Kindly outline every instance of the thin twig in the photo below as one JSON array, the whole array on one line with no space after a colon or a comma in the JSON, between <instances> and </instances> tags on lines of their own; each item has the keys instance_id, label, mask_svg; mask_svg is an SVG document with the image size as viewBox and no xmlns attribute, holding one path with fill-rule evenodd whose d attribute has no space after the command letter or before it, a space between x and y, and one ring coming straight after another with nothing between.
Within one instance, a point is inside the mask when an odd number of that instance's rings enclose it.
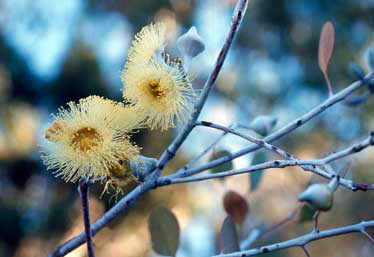
<instances>
[{"instance_id":1,"label":"thin twig","mask_svg":"<svg viewBox=\"0 0 374 257\"><path fill-rule=\"evenodd\" d=\"M153 184L151 181L145 181L144 183L136 187L135 189L125 196L115 205L101 217L91 226L92 236L95 236L95 234L105 227L118 216L126 213L130 207L132 207L137 200L146 192L147 192L152 188ZM63 256L75 249L84 243L86 239L84 231L82 233L66 242L60 246L59 246L57 250L49 255L49 257L58 257Z\"/></svg>"},{"instance_id":2,"label":"thin twig","mask_svg":"<svg viewBox=\"0 0 374 257\"><path fill-rule=\"evenodd\" d=\"M311 232L317 233L319 232L318 223L319 214L320 214L319 210L316 210L313 216L314 225L313 226L313 231Z\"/></svg>"},{"instance_id":3,"label":"thin twig","mask_svg":"<svg viewBox=\"0 0 374 257\"><path fill-rule=\"evenodd\" d=\"M372 244L373 243L374 245L374 240L372 236L371 236L366 232L365 228L362 228L360 232L370 240Z\"/></svg>"},{"instance_id":4,"label":"thin twig","mask_svg":"<svg viewBox=\"0 0 374 257\"><path fill-rule=\"evenodd\" d=\"M218 124L213 123L213 122L202 121L200 122L196 122L195 126L204 126L220 130L240 137L249 141L259 146L259 147L263 147L268 150L286 159L297 159L294 157L289 153L271 144L259 139L249 135L246 135L242 133L231 128L226 127Z\"/></svg>"},{"instance_id":5,"label":"thin twig","mask_svg":"<svg viewBox=\"0 0 374 257\"><path fill-rule=\"evenodd\" d=\"M274 141L288 134L320 114L327 109L337 103L343 100L354 91L363 86L367 83L374 78L374 73L372 72L365 76L362 80L358 80L347 87L326 100L322 103L314 108L310 111L302 116L287 124L275 132L268 136L262 140L269 143ZM254 145L256 146L250 146L228 156L222 157L207 163L198 167L187 170L181 169L176 173L169 176L169 178L173 178L190 176L211 168L215 167L244 155L260 149L260 146Z\"/></svg>"},{"instance_id":6,"label":"thin twig","mask_svg":"<svg viewBox=\"0 0 374 257\"><path fill-rule=\"evenodd\" d=\"M197 161L201 159L203 157L213 148L229 133L226 131L225 131L217 138L198 155L189 161L184 167L186 170L190 168L193 163L197 163ZM230 128L235 126L229 126Z\"/></svg>"},{"instance_id":7,"label":"thin twig","mask_svg":"<svg viewBox=\"0 0 374 257\"><path fill-rule=\"evenodd\" d=\"M244 257L253 256L271 252L278 251L284 249L295 247L303 247L311 242L325 238L332 237L344 234L352 233L357 232L362 233L363 230L370 227L374 227L374 220L369 221L364 221L357 224L352 225L333 229L320 231L319 233L314 233L312 232L299 237L295 238L285 241L273 244L252 249L244 251L236 252L228 254L223 254L213 256L215 257L235 257L239 256Z\"/></svg>"},{"instance_id":8,"label":"thin twig","mask_svg":"<svg viewBox=\"0 0 374 257\"><path fill-rule=\"evenodd\" d=\"M285 224L290 221L295 217L298 212L297 208L295 210L289 213L286 217L281 220L276 222L277 223L272 224L266 228L262 230L261 230L257 228L252 229L250 233L247 237L247 238L241 241L240 245L240 249L243 250L248 250L253 243L259 239L278 229Z\"/></svg>"},{"instance_id":9,"label":"thin twig","mask_svg":"<svg viewBox=\"0 0 374 257\"><path fill-rule=\"evenodd\" d=\"M289 213L286 217L274 224L265 229L259 236L258 238L261 238L270 233L273 232L285 224L293 220L298 212L298 209L295 209L295 210Z\"/></svg>"},{"instance_id":10,"label":"thin twig","mask_svg":"<svg viewBox=\"0 0 374 257\"><path fill-rule=\"evenodd\" d=\"M171 184L183 183L199 181L235 175L274 168L284 168L290 166L299 166L306 170L314 173L330 180L335 177L335 173L330 173L316 167L317 166L324 166L334 161L359 152L368 147L374 144L374 134L372 131L367 138L360 142L338 152L329 155L321 159L311 160L299 160L294 157L288 160L278 160L266 162L257 165L253 165L247 168L239 169L218 173L210 174L199 176L191 176L184 178L173 178L170 175L159 178L158 182L158 186L163 186ZM374 190L374 184L360 184L347 179L339 178L339 184L351 190ZM283 156L292 156L283 150L278 148L275 152ZM268 149L275 146L269 145ZM248 136L242 135L244 139ZM235 133L241 135L241 133L237 132ZM260 141L256 143L262 144ZM262 140L256 139L258 141Z\"/></svg>"},{"instance_id":11,"label":"thin twig","mask_svg":"<svg viewBox=\"0 0 374 257\"><path fill-rule=\"evenodd\" d=\"M90 183L86 178L82 178L79 184L79 186L78 190L80 194L82 208L82 212L84 223L85 232L87 248L88 253L88 257L94 257L94 248L91 229L90 215L89 202L89 189Z\"/></svg>"},{"instance_id":12,"label":"thin twig","mask_svg":"<svg viewBox=\"0 0 374 257\"><path fill-rule=\"evenodd\" d=\"M306 246L302 246L301 248L302 248L307 257L311 257L310 253Z\"/></svg>"}]
</instances>

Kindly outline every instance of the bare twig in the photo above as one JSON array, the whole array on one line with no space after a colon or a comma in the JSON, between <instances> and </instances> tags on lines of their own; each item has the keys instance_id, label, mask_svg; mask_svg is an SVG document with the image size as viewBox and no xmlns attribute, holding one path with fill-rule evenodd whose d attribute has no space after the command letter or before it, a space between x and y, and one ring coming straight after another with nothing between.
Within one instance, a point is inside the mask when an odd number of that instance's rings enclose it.
<instances>
[{"instance_id":1,"label":"bare twig","mask_svg":"<svg viewBox=\"0 0 374 257\"><path fill-rule=\"evenodd\" d=\"M286 160L277 160L261 163L263 164L253 165L247 168L238 169L224 172L217 173L198 176L191 176L183 178L172 178L172 176L166 176L159 178L158 183L159 186L163 186L171 184L192 182L224 177L229 176L252 172L260 170L265 170L273 168L284 168L290 166L301 166L305 170L310 171L325 178L330 179L334 178L336 175L317 168L316 166L323 166L332 162L333 161L343 158L349 155L357 153L374 144L374 133L370 133L370 136L360 142L338 152L329 155L321 159L311 160L300 160L296 159ZM351 190L374 190L374 184L360 184L344 178L339 178L339 184Z\"/></svg>"},{"instance_id":2,"label":"bare twig","mask_svg":"<svg viewBox=\"0 0 374 257\"><path fill-rule=\"evenodd\" d=\"M144 183L136 187L135 189L125 196L115 205L100 218L91 226L92 236L93 236L102 229L106 226L117 217L122 214L126 213L129 208L133 206L136 201L146 192L147 192L151 189L153 185L153 181L145 181ZM49 255L51 257L58 257L63 256L75 249L82 244L85 243L86 238L84 231L82 233L63 244L59 246L57 250Z\"/></svg>"},{"instance_id":3,"label":"bare twig","mask_svg":"<svg viewBox=\"0 0 374 257\"><path fill-rule=\"evenodd\" d=\"M184 167L185 170L189 169L193 163L195 163L203 157L213 148L228 134L228 131L224 131L218 138L208 146L198 155L189 161ZM230 126L230 128L232 127L236 127L234 126Z\"/></svg>"},{"instance_id":4,"label":"bare twig","mask_svg":"<svg viewBox=\"0 0 374 257\"><path fill-rule=\"evenodd\" d=\"M273 145L262 140L256 138L252 136L241 133L231 128L226 127L218 124L213 123L213 122L202 121L200 122L196 122L196 126L204 126L220 130L240 137L249 141L259 146L259 147L263 147L268 150L286 159L297 159L294 157L289 153Z\"/></svg>"},{"instance_id":5,"label":"bare twig","mask_svg":"<svg viewBox=\"0 0 374 257\"><path fill-rule=\"evenodd\" d=\"M253 256L271 252L278 251L284 249L295 247L305 247L308 243L325 238L332 237L344 234L352 233L357 232L362 233L365 229L370 227L374 227L374 220L369 221L364 221L357 224L333 229L320 231L317 233L312 232L299 237L295 238L285 241L273 244L252 249L244 251L236 252L228 254L222 254L213 256L216 257L235 257L239 256L244 257Z\"/></svg>"},{"instance_id":6,"label":"bare twig","mask_svg":"<svg viewBox=\"0 0 374 257\"><path fill-rule=\"evenodd\" d=\"M274 141L288 134L297 128L301 126L335 104L343 100L354 91L367 83L374 78L374 73L372 72L365 76L362 80L358 80L339 92L335 94L319 105L317 106L307 113L284 126L280 129L268 136L262 140L269 143ZM220 165L224 163L232 160L241 156L260 149L260 146L256 145L254 146L250 146L228 156L222 157L207 163L198 167L187 170L181 169L176 173L169 176L169 178L185 177L196 174L203 171Z\"/></svg>"},{"instance_id":7,"label":"bare twig","mask_svg":"<svg viewBox=\"0 0 374 257\"><path fill-rule=\"evenodd\" d=\"M302 246L301 248L302 248L307 257L311 257L310 253L306 246Z\"/></svg>"},{"instance_id":8,"label":"bare twig","mask_svg":"<svg viewBox=\"0 0 374 257\"><path fill-rule=\"evenodd\" d=\"M272 232L273 232L285 224L291 221L295 218L297 213L298 213L298 209L295 209L286 216L286 217L272 225L267 228L262 232L258 238L261 238Z\"/></svg>"},{"instance_id":9,"label":"bare twig","mask_svg":"<svg viewBox=\"0 0 374 257\"><path fill-rule=\"evenodd\" d=\"M241 241L240 245L240 249L243 250L248 250L253 243L257 240L275 231L288 222L292 221L298 212L298 209L295 209L295 210L289 213L286 217L281 220L276 222L276 223L270 225L266 228L262 230L261 230L257 228L252 229L250 233L246 239Z\"/></svg>"},{"instance_id":10,"label":"bare twig","mask_svg":"<svg viewBox=\"0 0 374 257\"><path fill-rule=\"evenodd\" d=\"M362 234L368 238L371 242L372 243L374 244L374 240L372 236L371 236L366 232L365 228L362 228L360 232L362 233L360 234Z\"/></svg>"},{"instance_id":11,"label":"bare twig","mask_svg":"<svg viewBox=\"0 0 374 257\"><path fill-rule=\"evenodd\" d=\"M319 231L318 224L318 220L320 212L317 210L316 210L313 216L314 225L313 226L313 231L314 233L318 233Z\"/></svg>"},{"instance_id":12,"label":"bare twig","mask_svg":"<svg viewBox=\"0 0 374 257\"><path fill-rule=\"evenodd\" d=\"M87 248L88 253L88 257L94 257L94 247L92 237L90 218L89 201L89 190L90 182L86 178L82 178L79 184L79 186L78 190L80 194L81 201L82 207L82 211L84 223L85 232Z\"/></svg>"}]
</instances>

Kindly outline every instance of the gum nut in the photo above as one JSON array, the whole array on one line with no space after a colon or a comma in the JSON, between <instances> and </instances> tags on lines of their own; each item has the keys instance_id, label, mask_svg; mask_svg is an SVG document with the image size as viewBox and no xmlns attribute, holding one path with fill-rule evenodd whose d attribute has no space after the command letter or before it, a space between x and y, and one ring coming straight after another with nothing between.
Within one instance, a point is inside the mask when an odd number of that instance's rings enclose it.
<instances>
[{"instance_id":1,"label":"gum nut","mask_svg":"<svg viewBox=\"0 0 374 257\"><path fill-rule=\"evenodd\" d=\"M183 55L187 55L188 57L192 58L198 55L205 50L205 45L203 41L197 32L196 27L193 26L184 34L179 37L177 41L177 46L179 50Z\"/></svg>"},{"instance_id":2,"label":"gum nut","mask_svg":"<svg viewBox=\"0 0 374 257\"><path fill-rule=\"evenodd\" d=\"M332 206L333 202L333 194L326 184L313 184L308 187L304 192L299 195L298 200L304 202L308 203L312 207L318 210L324 211L328 211Z\"/></svg>"}]
</instances>

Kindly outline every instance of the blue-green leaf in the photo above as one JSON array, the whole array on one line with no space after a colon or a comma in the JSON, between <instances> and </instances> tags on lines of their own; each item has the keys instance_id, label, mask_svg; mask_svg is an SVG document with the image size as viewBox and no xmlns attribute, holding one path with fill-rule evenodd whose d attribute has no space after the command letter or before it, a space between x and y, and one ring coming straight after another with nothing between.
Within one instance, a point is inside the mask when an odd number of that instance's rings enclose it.
<instances>
[{"instance_id":1,"label":"blue-green leaf","mask_svg":"<svg viewBox=\"0 0 374 257\"><path fill-rule=\"evenodd\" d=\"M150 230L152 246L155 252L161 255L168 256L175 256L179 243L180 228L177 220L175 216L168 208L163 207L159 207L150 214L149 220L149 230Z\"/></svg>"},{"instance_id":2,"label":"blue-green leaf","mask_svg":"<svg viewBox=\"0 0 374 257\"><path fill-rule=\"evenodd\" d=\"M263 173L262 170L258 170L258 171L251 172L249 173L250 181L250 189L252 192L256 190L260 184ZM260 164L264 162L266 162L266 154L263 152L257 152L254 157L252 161L252 165L255 165Z\"/></svg>"},{"instance_id":3,"label":"blue-green leaf","mask_svg":"<svg viewBox=\"0 0 374 257\"><path fill-rule=\"evenodd\" d=\"M304 204L300 211L298 222L301 223L305 222L310 221L314 218L313 217L315 210L306 204Z\"/></svg>"},{"instance_id":4,"label":"blue-green leaf","mask_svg":"<svg viewBox=\"0 0 374 257\"><path fill-rule=\"evenodd\" d=\"M221 229L220 240L221 238L221 253L230 253L238 251L240 251L238 236L236 229L235 224L233 220L230 216L226 216Z\"/></svg>"},{"instance_id":5,"label":"blue-green leaf","mask_svg":"<svg viewBox=\"0 0 374 257\"><path fill-rule=\"evenodd\" d=\"M228 161L230 162L227 162L211 169L211 173L219 173L225 171L232 170L233 168L233 166L232 161ZM221 158L222 157L230 155L230 152L229 152L225 150L218 150L220 151L215 151L212 156L211 155L210 161Z\"/></svg>"}]
</instances>

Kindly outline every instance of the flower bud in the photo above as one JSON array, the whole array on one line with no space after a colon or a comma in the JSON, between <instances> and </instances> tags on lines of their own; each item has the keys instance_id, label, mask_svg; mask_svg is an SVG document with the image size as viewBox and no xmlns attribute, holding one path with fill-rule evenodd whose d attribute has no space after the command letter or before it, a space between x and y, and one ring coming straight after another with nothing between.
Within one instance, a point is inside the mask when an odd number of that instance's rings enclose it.
<instances>
[{"instance_id":1,"label":"flower bud","mask_svg":"<svg viewBox=\"0 0 374 257\"><path fill-rule=\"evenodd\" d=\"M139 158L138 162L131 161L130 163L134 176L140 181L144 181L144 180L155 168L157 163L157 159L153 158L151 158L140 155Z\"/></svg>"},{"instance_id":2,"label":"flower bud","mask_svg":"<svg viewBox=\"0 0 374 257\"><path fill-rule=\"evenodd\" d=\"M345 98L343 102L346 106L353 107L360 105L366 102L370 96L369 94L366 94L362 95L349 95Z\"/></svg>"},{"instance_id":3,"label":"flower bud","mask_svg":"<svg viewBox=\"0 0 374 257\"><path fill-rule=\"evenodd\" d=\"M249 127L257 133L263 136L264 136L268 135L275 126L277 122L277 118L270 116L258 116L250 123Z\"/></svg>"},{"instance_id":4,"label":"flower bud","mask_svg":"<svg viewBox=\"0 0 374 257\"><path fill-rule=\"evenodd\" d=\"M310 206L318 210L324 211L328 211L332 207L333 203L333 194L332 192L326 184L313 184L308 187L304 192L299 195L298 200L304 202L308 203Z\"/></svg>"},{"instance_id":5,"label":"flower bud","mask_svg":"<svg viewBox=\"0 0 374 257\"><path fill-rule=\"evenodd\" d=\"M363 80L365 76L365 74L363 70L358 64L354 63L350 63L349 66L350 71L352 75L360 80Z\"/></svg>"},{"instance_id":6,"label":"flower bud","mask_svg":"<svg viewBox=\"0 0 374 257\"><path fill-rule=\"evenodd\" d=\"M182 56L184 68L187 72L188 69L188 65L191 59L195 57L204 51L205 47L205 45L202 39L197 32L196 27L193 26L184 34L179 37L177 41L177 46Z\"/></svg>"}]
</instances>

